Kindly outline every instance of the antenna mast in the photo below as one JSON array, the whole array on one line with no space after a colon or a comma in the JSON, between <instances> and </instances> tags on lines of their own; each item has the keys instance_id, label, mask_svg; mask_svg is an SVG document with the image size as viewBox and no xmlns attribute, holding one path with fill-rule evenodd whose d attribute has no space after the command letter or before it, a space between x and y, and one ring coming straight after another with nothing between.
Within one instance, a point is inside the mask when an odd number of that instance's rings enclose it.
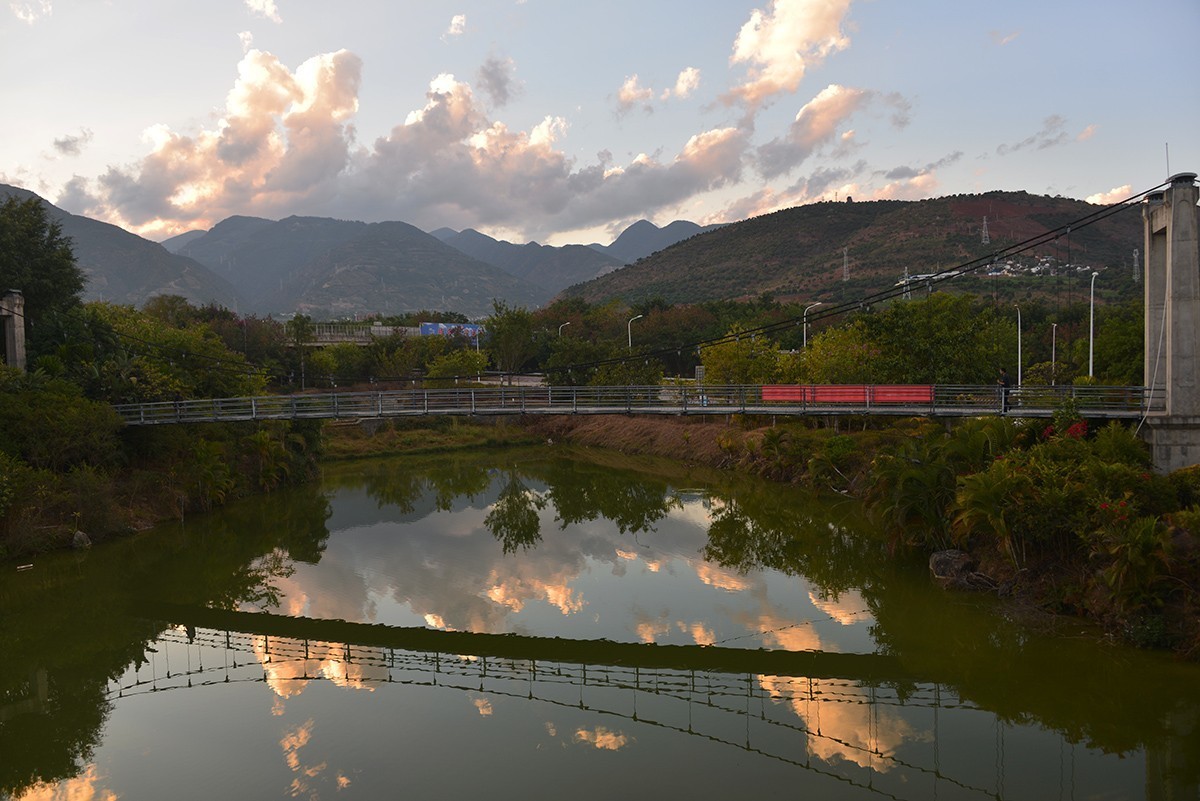
<instances>
[{"instance_id":1,"label":"antenna mast","mask_svg":"<svg viewBox=\"0 0 1200 801\"><path fill-rule=\"evenodd\" d=\"M842 281L845 282L849 280L848 253L848 248L843 247L843 272Z\"/></svg>"},{"instance_id":2,"label":"antenna mast","mask_svg":"<svg viewBox=\"0 0 1200 801\"><path fill-rule=\"evenodd\" d=\"M982 224L981 243L985 245L990 244L990 238L988 230L987 216L984 216Z\"/></svg>"}]
</instances>

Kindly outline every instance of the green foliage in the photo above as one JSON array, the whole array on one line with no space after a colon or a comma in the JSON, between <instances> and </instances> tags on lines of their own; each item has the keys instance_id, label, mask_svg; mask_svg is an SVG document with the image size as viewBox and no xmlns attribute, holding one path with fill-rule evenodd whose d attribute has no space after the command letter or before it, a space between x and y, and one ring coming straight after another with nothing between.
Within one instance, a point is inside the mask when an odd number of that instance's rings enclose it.
<instances>
[{"instance_id":1,"label":"green foliage","mask_svg":"<svg viewBox=\"0 0 1200 801\"><path fill-rule=\"evenodd\" d=\"M1170 531L1155 517L1138 517L1130 519L1123 515L1110 520L1101 530L1099 536L1099 552L1107 561L1101 572L1113 601L1126 611L1161 605L1162 596L1157 591L1159 585L1167 581L1172 564Z\"/></svg>"},{"instance_id":2,"label":"green foliage","mask_svg":"<svg viewBox=\"0 0 1200 801\"><path fill-rule=\"evenodd\" d=\"M1098 319L1094 344L1095 369L1102 384L1122 386L1141 386L1146 379L1144 375L1144 300L1135 299L1120 305L1102 306L1097 312Z\"/></svg>"},{"instance_id":3,"label":"green foliage","mask_svg":"<svg viewBox=\"0 0 1200 801\"><path fill-rule=\"evenodd\" d=\"M121 450L116 437L122 423L110 406L85 399L78 387L63 379L49 378L37 373L28 374L0 365L0 451L21 459L34 467L63 471L80 464L111 464L119 460Z\"/></svg>"},{"instance_id":4,"label":"green foliage","mask_svg":"<svg viewBox=\"0 0 1200 801\"><path fill-rule=\"evenodd\" d=\"M62 323L58 335L62 339L37 362L38 367L70 379L81 386L89 397L106 400L114 403L169 400L177 396L194 397L224 397L260 394L266 387L265 375L250 366L243 355L232 351L203 323L180 329L130 307L101 303L89 303Z\"/></svg>"},{"instance_id":5,"label":"green foliage","mask_svg":"<svg viewBox=\"0 0 1200 801\"><path fill-rule=\"evenodd\" d=\"M194 498L198 506L204 510L210 510L214 504L219 505L223 504L236 483L223 443L200 438L193 443L189 461L176 464L182 479L181 484L194 488Z\"/></svg>"},{"instance_id":6,"label":"green foliage","mask_svg":"<svg viewBox=\"0 0 1200 801\"><path fill-rule=\"evenodd\" d=\"M995 537L1012 562L1019 565L1025 560L1023 542L1015 541L1010 520L1014 510L1023 504L1032 489L1032 482L1026 474L1009 470L1003 462L997 460L986 470L959 478L954 505L955 513L954 522L961 535L968 536L982 533Z\"/></svg>"},{"instance_id":7,"label":"green foliage","mask_svg":"<svg viewBox=\"0 0 1200 801\"><path fill-rule=\"evenodd\" d=\"M1148 468L1150 464L1150 455L1148 447L1133 432L1129 427L1117 421L1112 421L1096 431L1093 444L1095 455L1104 461Z\"/></svg>"},{"instance_id":8,"label":"green foliage","mask_svg":"<svg viewBox=\"0 0 1200 801\"><path fill-rule=\"evenodd\" d=\"M761 334L746 334L740 325L736 325L726 333L727 341L702 349L701 359L705 369L705 383L713 385L732 384L767 384L776 382L780 373L779 348L775 342Z\"/></svg>"},{"instance_id":9,"label":"green foliage","mask_svg":"<svg viewBox=\"0 0 1200 801\"><path fill-rule=\"evenodd\" d=\"M527 309L510 307L502 301L496 299L493 303L493 314L485 320L484 326L486 331L488 348L497 367L501 372L510 373L521 370L538 349L534 340L533 317Z\"/></svg>"},{"instance_id":10,"label":"green foliage","mask_svg":"<svg viewBox=\"0 0 1200 801\"><path fill-rule=\"evenodd\" d=\"M486 367L488 357L485 352L468 349L460 349L441 356L431 363L426 371L427 383L431 386L451 386L461 379L473 380L483 372Z\"/></svg>"},{"instance_id":11,"label":"green foliage","mask_svg":"<svg viewBox=\"0 0 1200 801\"><path fill-rule=\"evenodd\" d=\"M84 275L76 264L69 238L63 237L59 223L49 220L45 206L36 198L21 200L11 196L0 202L0 293L15 288L23 293L28 353L30 360L44 352L52 320L76 307L84 285Z\"/></svg>"},{"instance_id":12,"label":"green foliage","mask_svg":"<svg viewBox=\"0 0 1200 801\"><path fill-rule=\"evenodd\" d=\"M245 442L249 449L258 488L265 492L269 492L287 478L291 469L286 446L278 434L266 428L261 428L246 438Z\"/></svg>"},{"instance_id":13,"label":"green foliage","mask_svg":"<svg viewBox=\"0 0 1200 801\"><path fill-rule=\"evenodd\" d=\"M882 515L884 525L894 541L930 548L945 548L950 542L947 512L955 496L955 472L944 456L940 438L907 439L894 453L883 453L873 461L868 499Z\"/></svg>"},{"instance_id":14,"label":"green foliage","mask_svg":"<svg viewBox=\"0 0 1200 801\"><path fill-rule=\"evenodd\" d=\"M810 346L804 355L804 371L807 381L813 383L878 383L881 373L876 364L881 352L869 337L866 327L860 320L841 328L829 329L810 339Z\"/></svg>"},{"instance_id":15,"label":"green foliage","mask_svg":"<svg viewBox=\"0 0 1200 801\"><path fill-rule=\"evenodd\" d=\"M978 302L970 296L937 293L925 299L890 304L884 311L863 318L868 338L879 351L877 383L894 383L984 384L992 381L997 367L1007 361L1003 356L1016 350L1015 323L1000 318L993 307Z\"/></svg>"},{"instance_id":16,"label":"green foliage","mask_svg":"<svg viewBox=\"0 0 1200 801\"><path fill-rule=\"evenodd\" d=\"M634 359L601 365L596 370L588 382L597 386L621 386L656 387L662 382L663 364L656 359L645 357L641 359Z\"/></svg>"}]
</instances>

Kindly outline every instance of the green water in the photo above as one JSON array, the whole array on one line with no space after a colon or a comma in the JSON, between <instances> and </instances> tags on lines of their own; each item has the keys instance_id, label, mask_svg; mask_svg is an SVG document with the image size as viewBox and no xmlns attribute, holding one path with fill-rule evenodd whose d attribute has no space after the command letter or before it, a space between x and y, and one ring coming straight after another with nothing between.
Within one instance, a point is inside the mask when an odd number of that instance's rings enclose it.
<instances>
[{"instance_id":1,"label":"green water","mask_svg":"<svg viewBox=\"0 0 1200 801\"><path fill-rule=\"evenodd\" d=\"M849 501L812 498L793 488L554 448L479 456L368 461L329 466L322 482L256 499L84 552L39 557L28 570L6 563L0 581L0 799L626 798L1191 799L1200 787L1200 668L1161 655L1107 646L1070 621L1053 634L1034 633L986 597L946 594L930 585L922 564L893 560Z\"/></svg>"}]
</instances>

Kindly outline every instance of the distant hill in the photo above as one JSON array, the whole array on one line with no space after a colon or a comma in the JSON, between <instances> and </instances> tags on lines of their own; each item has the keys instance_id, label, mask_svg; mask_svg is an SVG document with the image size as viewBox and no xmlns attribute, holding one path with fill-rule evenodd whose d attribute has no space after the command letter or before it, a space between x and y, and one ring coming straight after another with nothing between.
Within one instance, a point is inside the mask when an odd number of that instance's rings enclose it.
<instances>
[{"instance_id":1,"label":"distant hill","mask_svg":"<svg viewBox=\"0 0 1200 801\"><path fill-rule=\"evenodd\" d=\"M812 300L849 296L859 297L894 285L907 270L910 275L930 273L978 258L1094 213L1099 208L1083 201L1017 192L996 192L913 201L826 202L791 208L698 234L619 270L568 289L563 294L597 303L616 298L629 303L660 298L672 303L754 298L767 293L779 299ZM1094 268L1115 268L1103 285L1132 296L1133 286L1127 266L1133 249L1141 247L1142 223L1137 210L1129 210L1071 233L1069 247L1065 237L1030 254L1027 258L1046 257L1074 264L1073 271L1059 270L1059 286L1063 275L1085 274ZM988 217L989 244L982 244L983 217ZM851 279L842 282L844 249ZM964 288L985 279L963 280Z\"/></svg>"},{"instance_id":2,"label":"distant hill","mask_svg":"<svg viewBox=\"0 0 1200 801\"><path fill-rule=\"evenodd\" d=\"M223 221L202 236L185 243L180 250L234 283L244 299L246 312L278 314L300 311L322 319L368 313L396 314L425 309L451 309L472 317L491 313L493 297L517 306L535 307L545 302L554 292L522 280L494 266L475 259L408 224L400 222L375 223L295 216L278 221L236 215Z\"/></svg>"},{"instance_id":3,"label":"distant hill","mask_svg":"<svg viewBox=\"0 0 1200 801\"><path fill-rule=\"evenodd\" d=\"M537 285L554 294L573 284L585 281L622 266L622 261L582 245L571 245L559 247L542 245L535 242L519 245L497 240L472 229L455 233L446 229L439 229L431 234L459 251L483 262L496 266L517 277Z\"/></svg>"},{"instance_id":4,"label":"distant hill","mask_svg":"<svg viewBox=\"0 0 1200 801\"><path fill-rule=\"evenodd\" d=\"M476 318L491 313L493 300L498 297L515 306L535 307L545 302L551 293L511 275L501 269L472 258L412 226L401 222L367 224L359 235L314 256L286 282L278 297L278 308L297 309L317 317L342 316L358 312L392 314L429 309L450 309Z\"/></svg>"},{"instance_id":5,"label":"distant hill","mask_svg":"<svg viewBox=\"0 0 1200 801\"><path fill-rule=\"evenodd\" d=\"M49 218L59 223L63 234L71 239L77 263L86 276L84 300L102 300L139 307L152 297L164 294L177 294L198 305L213 303L234 308L238 302L235 290L229 283L195 260L172 253L160 245L137 236L113 225L66 212L27 190L0 184L0 197L12 195L22 199L37 198L47 210Z\"/></svg>"},{"instance_id":6,"label":"distant hill","mask_svg":"<svg viewBox=\"0 0 1200 801\"><path fill-rule=\"evenodd\" d=\"M717 229L722 225L701 226L689 221L675 221L661 228L646 220L640 220L627 228L607 247L593 245L592 247L618 259L625 264L630 264L698 234Z\"/></svg>"},{"instance_id":7,"label":"distant hill","mask_svg":"<svg viewBox=\"0 0 1200 801\"><path fill-rule=\"evenodd\" d=\"M177 253L188 243L200 237L205 235L207 231L200 229L184 232L159 243L169 251L173 253Z\"/></svg>"},{"instance_id":8,"label":"distant hill","mask_svg":"<svg viewBox=\"0 0 1200 801\"><path fill-rule=\"evenodd\" d=\"M252 217L234 216L222 221L204 235L184 245L179 252L195 259L231 282L245 299L249 310L267 313L289 312L293 310L288 298L295 298L295 280L313 259L318 259L331 250L364 234L368 227L366 223L311 217L291 217L278 221Z\"/></svg>"}]
</instances>

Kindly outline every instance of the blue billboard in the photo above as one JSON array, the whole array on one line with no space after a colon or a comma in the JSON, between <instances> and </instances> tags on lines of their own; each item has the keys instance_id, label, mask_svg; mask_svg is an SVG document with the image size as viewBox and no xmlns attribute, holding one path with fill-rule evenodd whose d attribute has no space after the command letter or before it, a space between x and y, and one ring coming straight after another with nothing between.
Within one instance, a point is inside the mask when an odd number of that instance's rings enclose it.
<instances>
[{"instance_id":1,"label":"blue billboard","mask_svg":"<svg viewBox=\"0 0 1200 801\"><path fill-rule=\"evenodd\" d=\"M421 336L437 335L448 336L463 336L476 341L483 329L482 325L472 324L448 323L423 322L418 325Z\"/></svg>"}]
</instances>

